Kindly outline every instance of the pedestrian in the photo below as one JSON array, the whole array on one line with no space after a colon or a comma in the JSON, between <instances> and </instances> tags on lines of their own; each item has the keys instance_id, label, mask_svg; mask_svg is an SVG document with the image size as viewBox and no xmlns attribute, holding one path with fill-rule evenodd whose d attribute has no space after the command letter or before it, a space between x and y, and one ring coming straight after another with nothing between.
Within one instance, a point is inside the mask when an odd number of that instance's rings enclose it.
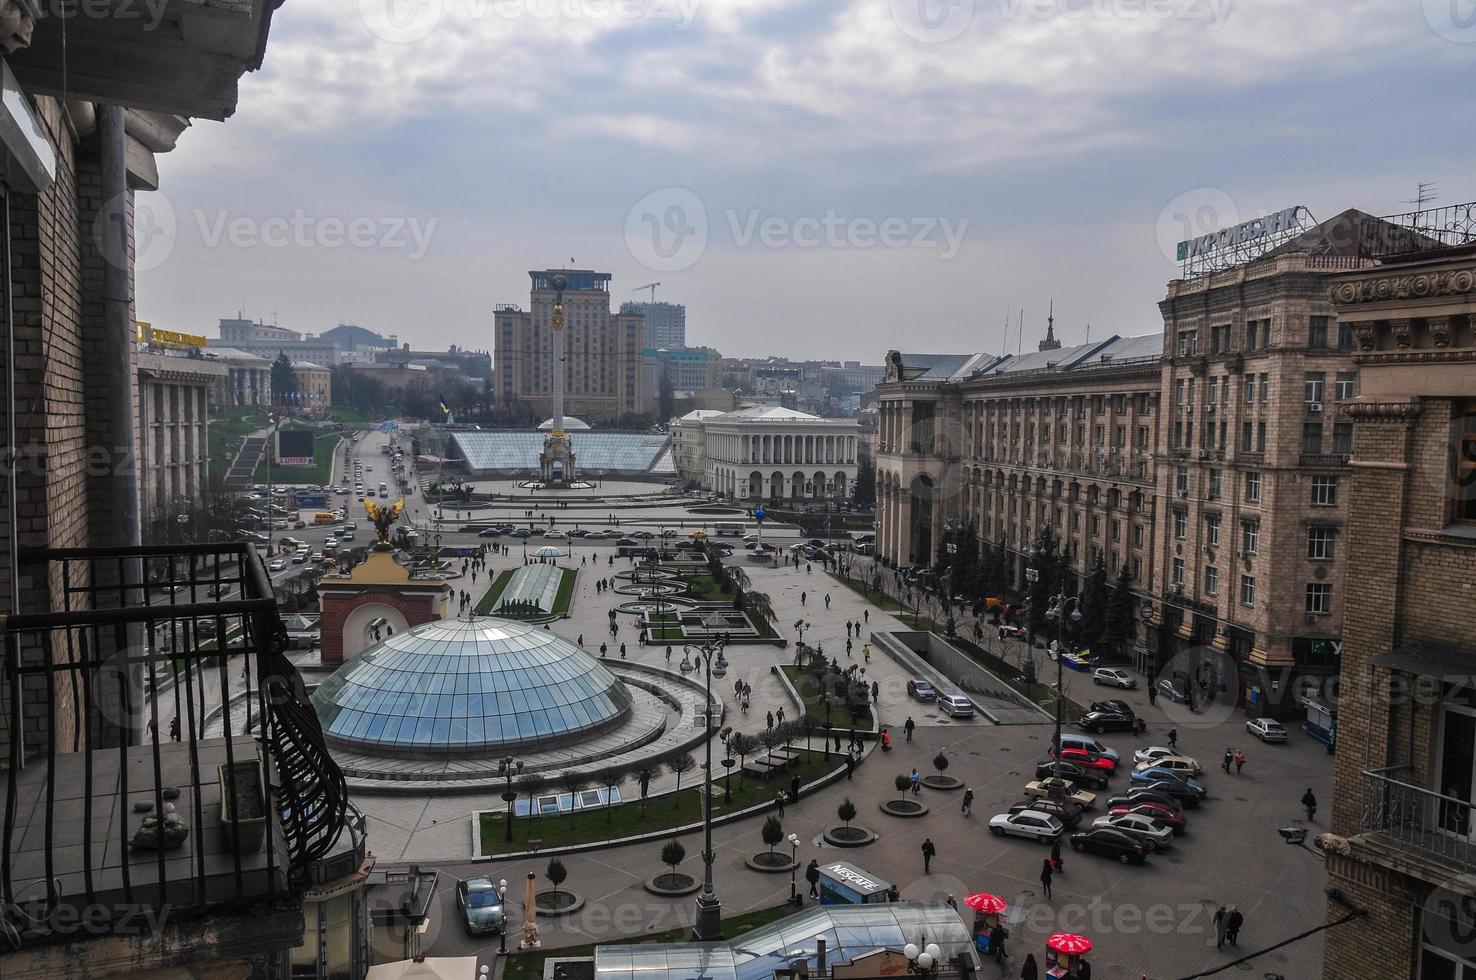
<instances>
[{"instance_id":1,"label":"pedestrian","mask_svg":"<svg viewBox=\"0 0 1476 980\"><path fill-rule=\"evenodd\" d=\"M1232 905L1227 919L1226 938L1231 946L1238 946L1238 934L1244 922L1244 918L1237 906Z\"/></svg>"},{"instance_id":2,"label":"pedestrian","mask_svg":"<svg viewBox=\"0 0 1476 980\"><path fill-rule=\"evenodd\" d=\"M785 793L782 789L777 791L775 800L780 818L784 816L785 798Z\"/></svg>"},{"instance_id":3,"label":"pedestrian","mask_svg":"<svg viewBox=\"0 0 1476 980\"><path fill-rule=\"evenodd\" d=\"M872 687L872 699L873 703L879 704L879 683L873 680ZM867 656L869 660L869 646L867 649Z\"/></svg>"},{"instance_id":4,"label":"pedestrian","mask_svg":"<svg viewBox=\"0 0 1476 980\"><path fill-rule=\"evenodd\" d=\"M841 748L840 743L840 733L837 731L833 733L834 739L834 751L839 752Z\"/></svg>"},{"instance_id":5,"label":"pedestrian","mask_svg":"<svg viewBox=\"0 0 1476 980\"><path fill-rule=\"evenodd\" d=\"M867 643L863 645L863 658L864 662L869 664L871 658L870 645L871 644Z\"/></svg>"},{"instance_id":6,"label":"pedestrian","mask_svg":"<svg viewBox=\"0 0 1476 980\"><path fill-rule=\"evenodd\" d=\"M955 913L959 911L956 900L952 894L946 895L945 904L954 909Z\"/></svg>"},{"instance_id":7,"label":"pedestrian","mask_svg":"<svg viewBox=\"0 0 1476 980\"><path fill-rule=\"evenodd\" d=\"M1227 747L1224 753L1222 761L1222 769L1229 775L1234 759L1234 753L1232 748Z\"/></svg>"},{"instance_id":8,"label":"pedestrian","mask_svg":"<svg viewBox=\"0 0 1476 980\"><path fill-rule=\"evenodd\" d=\"M607 652L607 645L602 642L600 649L600 655L601 659L605 659Z\"/></svg>"},{"instance_id":9,"label":"pedestrian","mask_svg":"<svg viewBox=\"0 0 1476 980\"><path fill-rule=\"evenodd\" d=\"M1082 958L1078 958L1076 974L1077 980L1090 980L1091 976L1091 966L1089 962Z\"/></svg>"},{"instance_id":10,"label":"pedestrian","mask_svg":"<svg viewBox=\"0 0 1476 980\"><path fill-rule=\"evenodd\" d=\"M1220 950L1224 946L1226 939L1228 923L1227 922L1228 914L1226 908L1221 904L1214 914L1212 920L1215 929L1216 939L1216 948Z\"/></svg>"},{"instance_id":11,"label":"pedestrian","mask_svg":"<svg viewBox=\"0 0 1476 980\"><path fill-rule=\"evenodd\" d=\"M845 646L848 659L852 658L852 641L848 636Z\"/></svg>"},{"instance_id":12,"label":"pedestrian","mask_svg":"<svg viewBox=\"0 0 1476 980\"><path fill-rule=\"evenodd\" d=\"M576 642L579 647L584 648L584 638L583 633L579 634Z\"/></svg>"},{"instance_id":13,"label":"pedestrian","mask_svg":"<svg viewBox=\"0 0 1476 980\"><path fill-rule=\"evenodd\" d=\"M912 742L914 731L916 726L913 718L909 715L904 723L905 741L909 743Z\"/></svg>"},{"instance_id":14,"label":"pedestrian","mask_svg":"<svg viewBox=\"0 0 1476 980\"><path fill-rule=\"evenodd\" d=\"M665 659L668 664L670 663L672 654L672 648L670 644L668 644L665 649Z\"/></svg>"},{"instance_id":15,"label":"pedestrian","mask_svg":"<svg viewBox=\"0 0 1476 980\"><path fill-rule=\"evenodd\" d=\"M1170 748L1177 748L1177 740L1178 734L1176 728L1171 728L1167 734L1168 743Z\"/></svg>"},{"instance_id":16,"label":"pedestrian","mask_svg":"<svg viewBox=\"0 0 1476 980\"><path fill-rule=\"evenodd\" d=\"M920 795L920 777L916 768L912 768L909 778L913 795Z\"/></svg>"},{"instance_id":17,"label":"pedestrian","mask_svg":"<svg viewBox=\"0 0 1476 980\"><path fill-rule=\"evenodd\" d=\"M1021 967L1020 980L1038 980L1039 974L1039 969L1033 953L1029 953L1026 958Z\"/></svg>"},{"instance_id":18,"label":"pedestrian","mask_svg":"<svg viewBox=\"0 0 1476 980\"><path fill-rule=\"evenodd\" d=\"M1237 749L1235 753L1235 758L1236 774L1239 775L1246 761L1246 757L1242 750Z\"/></svg>"},{"instance_id":19,"label":"pedestrian","mask_svg":"<svg viewBox=\"0 0 1476 980\"><path fill-rule=\"evenodd\" d=\"M774 726L774 712L771 710L766 713L766 729L772 729Z\"/></svg>"},{"instance_id":20,"label":"pedestrian","mask_svg":"<svg viewBox=\"0 0 1476 980\"><path fill-rule=\"evenodd\" d=\"M180 741L180 721L178 715L171 719L169 733L172 741Z\"/></svg>"},{"instance_id":21,"label":"pedestrian","mask_svg":"<svg viewBox=\"0 0 1476 980\"><path fill-rule=\"evenodd\" d=\"M863 619L869 623L869 609L863 609Z\"/></svg>"},{"instance_id":22,"label":"pedestrian","mask_svg":"<svg viewBox=\"0 0 1476 980\"><path fill-rule=\"evenodd\" d=\"M846 758L846 779L851 781L855 766L855 756L851 753L847 751ZM836 741L837 750L839 750L839 737L837 734Z\"/></svg>"},{"instance_id":23,"label":"pedestrian","mask_svg":"<svg viewBox=\"0 0 1476 980\"><path fill-rule=\"evenodd\" d=\"M819 898L818 885L820 877L817 859L812 859L806 869L805 876L809 884L809 896L813 898Z\"/></svg>"},{"instance_id":24,"label":"pedestrian","mask_svg":"<svg viewBox=\"0 0 1476 980\"><path fill-rule=\"evenodd\" d=\"M800 594L800 600L803 607L806 603L806 594L803 590Z\"/></svg>"},{"instance_id":25,"label":"pedestrian","mask_svg":"<svg viewBox=\"0 0 1476 980\"><path fill-rule=\"evenodd\" d=\"M627 659L627 648L626 643L622 642L620 645L620 653L621 659Z\"/></svg>"},{"instance_id":26,"label":"pedestrian","mask_svg":"<svg viewBox=\"0 0 1476 980\"><path fill-rule=\"evenodd\" d=\"M924 839L924 841L921 847L925 865L925 874L930 874L930 865L931 861L936 855L936 849L930 837Z\"/></svg>"},{"instance_id":27,"label":"pedestrian","mask_svg":"<svg viewBox=\"0 0 1476 980\"><path fill-rule=\"evenodd\" d=\"M973 802L975 797L974 792L970 786L965 792L962 799L961 811L964 816L971 816Z\"/></svg>"},{"instance_id":28,"label":"pedestrian","mask_svg":"<svg viewBox=\"0 0 1476 980\"><path fill-rule=\"evenodd\" d=\"M848 620L846 624L846 628L848 639L852 634L852 623Z\"/></svg>"},{"instance_id":29,"label":"pedestrian","mask_svg":"<svg viewBox=\"0 0 1476 980\"><path fill-rule=\"evenodd\" d=\"M1301 803L1306 810L1308 823L1314 821L1317 807L1317 800L1309 786L1301 799Z\"/></svg>"},{"instance_id":30,"label":"pedestrian","mask_svg":"<svg viewBox=\"0 0 1476 980\"><path fill-rule=\"evenodd\" d=\"M1043 862L1039 877L1041 882L1044 894L1047 899L1052 898L1051 885L1053 874L1053 870L1049 859L1043 859Z\"/></svg>"},{"instance_id":31,"label":"pedestrian","mask_svg":"<svg viewBox=\"0 0 1476 980\"><path fill-rule=\"evenodd\" d=\"M827 592L824 597L824 601L827 611L830 607L831 603L831 595Z\"/></svg>"},{"instance_id":32,"label":"pedestrian","mask_svg":"<svg viewBox=\"0 0 1476 980\"><path fill-rule=\"evenodd\" d=\"M776 713L775 715L777 724L782 725L784 722L784 709L782 705L776 709Z\"/></svg>"},{"instance_id":33,"label":"pedestrian","mask_svg":"<svg viewBox=\"0 0 1476 980\"><path fill-rule=\"evenodd\" d=\"M1064 868L1059 839L1052 840L1050 851L1050 860L1054 873L1064 873Z\"/></svg>"},{"instance_id":34,"label":"pedestrian","mask_svg":"<svg viewBox=\"0 0 1476 980\"><path fill-rule=\"evenodd\" d=\"M790 786L790 800L797 801L800 794L801 782L800 777L797 773L792 776Z\"/></svg>"},{"instance_id":35,"label":"pedestrian","mask_svg":"<svg viewBox=\"0 0 1476 980\"><path fill-rule=\"evenodd\" d=\"M1006 933L1004 927L997 922L990 930L989 934L990 948L997 963L1002 964L1007 955L1005 948Z\"/></svg>"}]
</instances>

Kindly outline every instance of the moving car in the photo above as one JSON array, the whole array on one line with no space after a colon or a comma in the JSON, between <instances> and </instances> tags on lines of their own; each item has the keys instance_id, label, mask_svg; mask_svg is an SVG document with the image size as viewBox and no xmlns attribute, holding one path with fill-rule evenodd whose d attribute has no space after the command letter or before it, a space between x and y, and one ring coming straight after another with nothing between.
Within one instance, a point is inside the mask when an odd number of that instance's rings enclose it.
<instances>
[{"instance_id":1,"label":"moving car","mask_svg":"<svg viewBox=\"0 0 1476 980\"><path fill-rule=\"evenodd\" d=\"M1082 815L1082 807L1070 801L1046 797L1021 801L1011 805L1008 812L1015 813L1027 810L1034 810L1052 816L1066 827L1074 827L1080 822Z\"/></svg>"},{"instance_id":2,"label":"moving car","mask_svg":"<svg viewBox=\"0 0 1476 980\"><path fill-rule=\"evenodd\" d=\"M1107 773L1091 769L1066 761L1057 762L1051 758L1036 763L1035 774L1038 780L1056 777L1095 789L1106 788L1108 781Z\"/></svg>"},{"instance_id":3,"label":"moving car","mask_svg":"<svg viewBox=\"0 0 1476 980\"><path fill-rule=\"evenodd\" d=\"M997 836L1010 835L1033 839L1043 843L1048 843L1058 839L1065 829L1061 822L1049 814L1035 810L1028 809L1017 812L1000 813L989 820L989 830Z\"/></svg>"},{"instance_id":4,"label":"moving car","mask_svg":"<svg viewBox=\"0 0 1476 980\"><path fill-rule=\"evenodd\" d=\"M970 718L974 716L974 705L968 698L958 694L945 694L937 696L936 703L943 712L951 717L963 717Z\"/></svg>"},{"instance_id":5,"label":"moving car","mask_svg":"<svg viewBox=\"0 0 1476 980\"><path fill-rule=\"evenodd\" d=\"M1124 669L1113 667L1099 667L1093 671L1093 682L1098 685L1113 686L1125 689L1135 689L1138 681Z\"/></svg>"},{"instance_id":6,"label":"moving car","mask_svg":"<svg viewBox=\"0 0 1476 980\"><path fill-rule=\"evenodd\" d=\"M1246 730L1263 742L1285 742L1287 737L1286 729L1277 721L1267 718L1250 719L1246 724Z\"/></svg>"},{"instance_id":7,"label":"moving car","mask_svg":"<svg viewBox=\"0 0 1476 980\"><path fill-rule=\"evenodd\" d=\"M1171 679L1165 678L1158 681L1157 688L1160 696L1168 698L1172 703L1184 703L1188 700L1187 695L1176 686Z\"/></svg>"},{"instance_id":8,"label":"moving car","mask_svg":"<svg viewBox=\"0 0 1476 980\"><path fill-rule=\"evenodd\" d=\"M1169 847L1174 837L1174 831L1144 815L1125 813L1114 814L1110 813L1093 821L1093 827L1111 827L1152 846L1156 850Z\"/></svg>"},{"instance_id":9,"label":"moving car","mask_svg":"<svg viewBox=\"0 0 1476 980\"><path fill-rule=\"evenodd\" d=\"M268 565L269 572L277 572L284 571L287 567L287 560L279 558L277 559L273 559Z\"/></svg>"},{"instance_id":10,"label":"moving car","mask_svg":"<svg viewBox=\"0 0 1476 980\"><path fill-rule=\"evenodd\" d=\"M486 538L494 538L499 537L503 534L502 530L496 527L490 527L484 529L479 532L479 537Z\"/></svg>"},{"instance_id":11,"label":"moving car","mask_svg":"<svg viewBox=\"0 0 1476 980\"><path fill-rule=\"evenodd\" d=\"M1083 790L1078 790L1070 780L1048 777L1028 782L1023 790L1027 797L1045 797L1069 801L1085 809L1091 808L1096 799L1096 794Z\"/></svg>"},{"instance_id":12,"label":"moving car","mask_svg":"<svg viewBox=\"0 0 1476 980\"><path fill-rule=\"evenodd\" d=\"M207 589L207 595L214 598L219 598L227 595L232 591L232 586L224 583L211 584Z\"/></svg>"},{"instance_id":13,"label":"moving car","mask_svg":"<svg viewBox=\"0 0 1476 980\"><path fill-rule=\"evenodd\" d=\"M305 564L308 558L309 552L300 550L293 554L291 561L294 564Z\"/></svg>"},{"instance_id":14,"label":"moving car","mask_svg":"<svg viewBox=\"0 0 1476 980\"><path fill-rule=\"evenodd\" d=\"M550 530L545 533L544 537L548 540L566 540L567 536L563 531L555 530Z\"/></svg>"},{"instance_id":15,"label":"moving car","mask_svg":"<svg viewBox=\"0 0 1476 980\"><path fill-rule=\"evenodd\" d=\"M906 687L908 695L921 702L934 702L937 697L937 692L928 681L920 678L908 680Z\"/></svg>"},{"instance_id":16,"label":"moving car","mask_svg":"<svg viewBox=\"0 0 1476 980\"><path fill-rule=\"evenodd\" d=\"M456 892L457 907L461 910L466 931L472 935L497 934L505 928L506 917L502 899L493 880L487 876L476 876L458 881Z\"/></svg>"},{"instance_id":17,"label":"moving car","mask_svg":"<svg viewBox=\"0 0 1476 980\"><path fill-rule=\"evenodd\" d=\"M1120 712L1092 710L1077 721L1078 727L1094 733L1100 733L1108 731L1129 731L1137 733L1146 730L1146 723L1132 714L1125 714Z\"/></svg>"},{"instance_id":18,"label":"moving car","mask_svg":"<svg viewBox=\"0 0 1476 980\"><path fill-rule=\"evenodd\" d=\"M1102 854L1114 857L1124 864L1143 863L1148 853L1147 846L1124 832L1110 827L1095 827L1087 831L1070 835L1070 845L1074 850Z\"/></svg>"},{"instance_id":19,"label":"moving car","mask_svg":"<svg viewBox=\"0 0 1476 980\"><path fill-rule=\"evenodd\" d=\"M1179 776L1187 779L1199 776L1202 771L1198 762L1191 757L1175 755L1169 755L1136 764L1135 770L1145 770L1156 768L1169 770Z\"/></svg>"}]
</instances>

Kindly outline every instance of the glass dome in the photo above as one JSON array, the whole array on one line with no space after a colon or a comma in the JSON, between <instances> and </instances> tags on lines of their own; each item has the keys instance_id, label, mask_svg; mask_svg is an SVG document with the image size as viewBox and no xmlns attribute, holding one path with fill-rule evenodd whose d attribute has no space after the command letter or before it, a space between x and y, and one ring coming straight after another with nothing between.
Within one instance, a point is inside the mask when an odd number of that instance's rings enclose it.
<instances>
[{"instance_id":1,"label":"glass dome","mask_svg":"<svg viewBox=\"0 0 1476 980\"><path fill-rule=\"evenodd\" d=\"M342 666L311 697L329 741L379 754L424 755L491 753L509 749L539 749L565 744L618 725L630 714L632 699L624 684L591 654L544 628L493 617L434 621L390 636Z\"/></svg>"}]
</instances>

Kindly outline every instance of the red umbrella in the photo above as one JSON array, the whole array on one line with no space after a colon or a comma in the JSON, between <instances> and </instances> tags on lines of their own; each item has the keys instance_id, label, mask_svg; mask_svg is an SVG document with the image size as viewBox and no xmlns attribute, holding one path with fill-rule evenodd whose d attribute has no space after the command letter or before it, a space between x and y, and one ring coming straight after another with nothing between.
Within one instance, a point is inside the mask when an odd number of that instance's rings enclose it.
<instances>
[{"instance_id":1,"label":"red umbrella","mask_svg":"<svg viewBox=\"0 0 1476 980\"><path fill-rule=\"evenodd\" d=\"M1075 956L1082 955L1091 951L1092 947L1090 940L1083 936L1075 934L1067 934L1063 933L1051 936L1046 944L1052 949L1060 953Z\"/></svg>"},{"instance_id":2,"label":"red umbrella","mask_svg":"<svg viewBox=\"0 0 1476 980\"><path fill-rule=\"evenodd\" d=\"M1007 908L1006 902L998 896L988 893L977 893L967 896L964 900L964 904L968 907L983 914L1002 914Z\"/></svg>"}]
</instances>

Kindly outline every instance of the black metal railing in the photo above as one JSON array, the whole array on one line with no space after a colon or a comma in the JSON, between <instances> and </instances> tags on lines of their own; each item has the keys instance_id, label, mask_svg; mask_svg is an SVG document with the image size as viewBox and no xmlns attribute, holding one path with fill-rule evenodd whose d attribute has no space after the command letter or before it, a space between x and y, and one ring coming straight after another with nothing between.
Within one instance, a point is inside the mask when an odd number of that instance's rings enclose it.
<instances>
[{"instance_id":1,"label":"black metal railing","mask_svg":"<svg viewBox=\"0 0 1476 980\"><path fill-rule=\"evenodd\" d=\"M1416 775L1412 767L1405 765L1364 772L1364 801L1359 830L1374 833L1443 865L1452 866L1468 872L1476 869L1476 825L1473 821L1472 801L1438 793L1407 781Z\"/></svg>"},{"instance_id":2,"label":"black metal railing","mask_svg":"<svg viewBox=\"0 0 1476 980\"><path fill-rule=\"evenodd\" d=\"M5 651L3 849L0 853L0 934L13 948L57 936L56 920L78 909L89 909L90 932L110 932L123 919L137 926L139 909L169 914L271 898L302 887L309 865L332 849L344 826L347 803L344 778L328 753L300 677L285 655L287 637L267 577L253 548L242 544L26 551L20 557L24 579L50 598L50 612L23 611L4 620ZM253 709L249 730L206 737L207 719L243 693Z\"/></svg>"},{"instance_id":3,"label":"black metal railing","mask_svg":"<svg viewBox=\"0 0 1476 980\"><path fill-rule=\"evenodd\" d=\"M1386 216L1361 222L1359 230L1359 253L1362 258L1381 259L1439 251L1476 243L1476 201Z\"/></svg>"}]
</instances>

